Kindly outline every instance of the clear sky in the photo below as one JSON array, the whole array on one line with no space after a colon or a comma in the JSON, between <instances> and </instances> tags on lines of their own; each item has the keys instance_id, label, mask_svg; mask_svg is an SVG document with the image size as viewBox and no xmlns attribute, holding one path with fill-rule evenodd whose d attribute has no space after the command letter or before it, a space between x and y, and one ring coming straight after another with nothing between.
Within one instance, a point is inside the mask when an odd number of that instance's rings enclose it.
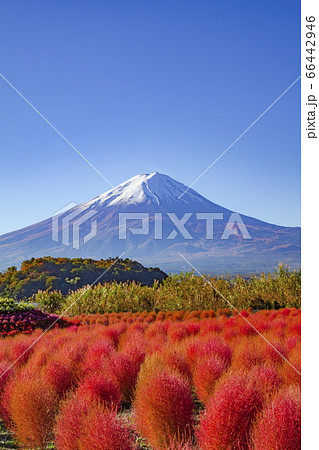
<instances>
[{"instance_id":1,"label":"clear sky","mask_svg":"<svg viewBox=\"0 0 319 450\"><path fill-rule=\"evenodd\" d=\"M0 8L1 73L93 164L115 185L137 174L160 171L188 185L204 170L300 75L300 5L298 0L243 0L123 1L33 1L2 0ZM79 203L88 200L111 188L0 78L1 223L0 235L47 218L71 201ZM230 209L277 224L295 226L300 224L300 80L193 188L212 201Z\"/></svg>"}]
</instances>

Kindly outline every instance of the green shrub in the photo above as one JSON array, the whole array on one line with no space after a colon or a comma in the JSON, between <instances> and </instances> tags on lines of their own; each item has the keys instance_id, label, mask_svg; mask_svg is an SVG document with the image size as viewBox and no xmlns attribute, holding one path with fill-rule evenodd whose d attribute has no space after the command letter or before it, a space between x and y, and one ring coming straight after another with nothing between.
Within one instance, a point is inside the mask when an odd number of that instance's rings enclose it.
<instances>
[{"instance_id":1,"label":"green shrub","mask_svg":"<svg viewBox=\"0 0 319 450\"><path fill-rule=\"evenodd\" d=\"M35 306L29 303L25 302L16 302L12 299L2 298L0 298L0 314L12 313L17 312L22 312L32 310L36 307Z\"/></svg>"},{"instance_id":2,"label":"green shrub","mask_svg":"<svg viewBox=\"0 0 319 450\"><path fill-rule=\"evenodd\" d=\"M35 299L40 308L47 312L74 315L114 312L165 311L192 310L214 310L233 307L240 310L251 308L255 310L262 309L276 309L286 307L293 307L300 308L301 284L301 277L300 270L290 272L286 267L280 266L274 274L255 276L249 279L238 276L234 279L216 278L210 278L209 282L191 273L170 276L161 283L155 283L151 286L146 286L133 282L99 284L91 288L83 287L64 296L59 291L49 292L41 292L36 295Z\"/></svg>"},{"instance_id":3,"label":"green shrub","mask_svg":"<svg viewBox=\"0 0 319 450\"><path fill-rule=\"evenodd\" d=\"M38 307L44 311L48 313L54 313L60 309L64 302L64 297L60 291L39 291L34 297L35 302Z\"/></svg>"}]
</instances>

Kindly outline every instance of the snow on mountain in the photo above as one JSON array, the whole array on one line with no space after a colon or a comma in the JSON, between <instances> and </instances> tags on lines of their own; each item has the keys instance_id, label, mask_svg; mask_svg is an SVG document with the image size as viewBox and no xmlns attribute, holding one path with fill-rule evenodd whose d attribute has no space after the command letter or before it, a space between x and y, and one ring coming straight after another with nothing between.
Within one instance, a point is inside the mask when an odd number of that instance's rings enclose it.
<instances>
[{"instance_id":1,"label":"snow on mountain","mask_svg":"<svg viewBox=\"0 0 319 450\"><path fill-rule=\"evenodd\" d=\"M226 240L224 232L233 217L233 212L208 200L192 189L166 175L155 172L150 174L137 175L114 188L91 200L76 206L60 215L7 234L0 236L0 268L4 269L11 265L18 265L24 260L32 257L47 256L88 257L99 259L119 255L125 252L125 256L153 266L159 266L164 270L180 270L185 264L178 252L185 254L202 271L229 272L270 271L280 262L285 262L294 267L300 265L300 227L286 227L270 224L248 216L240 216L251 238L245 239L237 223L233 234ZM130 220L129 227L134 231L128 231L126 240L119 239L119 213L148 214L146 233L136 230L141 227L141 219ZM213 238L207 238L207 222L196 215L218 214L218 220L214 221ZM162 217L161 230L161 239L156 232L156 214ZM184 224L179 228L176 220L184 220ZM188 230L183 234L183 227Z\"/></svg>"},{"instance_id":2,"label":"snow on mountain","mask_svg":"<svg viewBox=\"0 0 319 450\"><path fill-rule=\"evenodd\" d=\"M135 176L114 188L84 204L84 206L97 206L102 204L110 206L121 205L125 206L130 205L150 204L167 206L179 203L188 204L195 206L204 204L208 202L206 199L192 189L187 190L186 186L183 184L174 180L166 175L156 172L149 174L143 174ZM179 200L179 196L186 191L187 191Z\"/></svg>"}]
</instances>

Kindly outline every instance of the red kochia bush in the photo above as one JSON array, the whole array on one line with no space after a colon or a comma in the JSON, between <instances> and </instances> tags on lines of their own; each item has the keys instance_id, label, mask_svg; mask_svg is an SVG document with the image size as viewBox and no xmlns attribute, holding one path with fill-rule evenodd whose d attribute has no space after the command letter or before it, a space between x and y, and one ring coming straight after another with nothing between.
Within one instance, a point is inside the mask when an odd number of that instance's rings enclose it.
<instances>
[{"instance_id":1,"label":"red kochia bush","mask_svg":"<svg viewBox=\"0 0 319 450\"><path fill-rule=\"evenodd\" d=\"M4 388L11 375L13 374L13 370L12 363L10 364L9 362L5 361L1 361L0 364L0 402L3 392Z\"/></svg>"},{"instance_id":2,"label":"red kochia bush","mask_svg":"<svg viewBox=\"0 0 319 450\"><path fill-rule=\"evenodd\" d=\"M123 421L118 418L115 411L103 409L102 405L92 404L89 412L83 423L83 431L78 441L78 449L85 450L134 450L134 440L128 429L124 424Z\"/></svg>"},{"instance_id":3,"label":"red kochia bush","mask_svg":"<svg viewBox=\"0 0 319 450\"><path fill-rule=\"evenodd\" d=\"M177 372L186 378L191 383L192 376L190 364L188 362L186 356L182 352L177 349L169 347L165 347L161 352L161 356L164 363L167 369Z\"/></svg>"},{"instance_id":4,"label":"red kochia bush","mask_svg":"<svg viewBox=\"0 0 319 450\"><path fill-rule=\"evenodd\" d=\"M54 388L57 393L60 398L70 389L75 385L77 378L75 373L70 364L52 360L48 362L44 368L44 377L47 383Z\"/></svg>"},{"instance_id":5,"label":"red kochia bush","mask_svg":"<svg viewBox=\"0 0 319 450\"><path fill-rule=\"evenodd\" d=\"M11 390L13 385L11 381L11 377L13 376L14 372L9 362L1 362L0 365L0 417L5 423L8 428L13 424L11 424L9 407Z\"/></svg>"},{"instance_id":6,"label":"red kochia bush","mask_svg":"<svg viewBox=\"0 0 319 450\"><path fill-rule=\"evenodd\" d=\"M230 347L221 340L218 338L213 338L211 339L210 339L202 345L199 351L199 357L207 358L208 355L212 355L211 356L215 355L221 359L225 361L225 363L227 366L231 363L232 353Z\"/></svg>"},{"instance_id":7,"label":"red kochia bush","mask_svg":"<svg viewBox=\"0 0 319 450\"><path fill-rule=\"evenodd\" d=\"M10 414L13 425L13 430L19 441L23 446L27 447L44 449L49 441L52 437L53 424L58 404L58 399L55 391L47 385L42 375L38 375L34 373L24 372L18 378L13 381L12 389L10 390L9 409Z\"/></svg>"},{"instance_id":8,"label":"red kochia bush","mask_svg":"<svg viewBox=\"0 0 319 450\"><path fill-rule=\"evenodd\" d=\"M137 428L148 441L154 449L168 449L173 441L183 442L189 440L192 432L192 412L194 406L190 387L186 380L178 374L163 370L158 372L154 371L150 374L145 373L146 376L140 376L137 384L135 405L136 421Z\"/></svg>"},{"instance_id":9,"label":"red kochia bush","mask_svg":"<svg viewBox=\"0 0 319 450\"><path fill-rule=\"evenodd\" d=\"M217 387L214 395L208 404L205 414L201 418L200 425L197 434L200 450L224 449L231 449L236 450L249 448L250 432L257 413L262 408L262 396L255 383L250 380L246 374L235 374L230 376Z\"/></svg>"},{"instance_id":10,"label":"red kochia bush","mask_svg":"<svg viewBox=\"0 0 319 450\"><path fill-rule=\"evenodd\" d=\"M87 398L77 395L64 403L58 416L56 421L55 444L58 450L129 450L134 449L132 439L128 430L117 417L115 411L104 408L103 405L96 402L89 403Z\"/></svg>"},{"instance_id":11,"label":"red kochia bush","mask_svg":"<svg viewBox=\"0 0 319 450\"><path fill-rule=\"evenodd\" d=\"M301 448L301 412L300 389L294 386L280 392L263 412L255 428L253 436L254 450L297 450Z\"/></svg>"},{"instance_id":12,"label":"red kochia bush","mask_svg":"<svg viewBox=\"0 0 319 450\"><path fill-rule=\"evenodd\" d=\"M74 397L64 402L56 419L55 442L56 448L59 450L79 450L78 442L80 435L83 431L83 422L88 412L88 401L84 398Z\"/></svg>"},{"instance_id":13,"label":"red kochia bush","mask_svg":"<svg viewBox=\"0 0 319 450\"><path fill-rule=\"evenodd\" d=\"M106 328L105 333L104 331L104 336L112 341L115 347L118 345L121 334L124 333L127 328L127 325L124 323L117 323L119 324L112 325Z\"/></svg>"},{"instance_id":14,"label":"red kochia bush","mask_svg":"<svg viewBox=\"0 0 319 450\"><path fill-rule=\"evenodd\" d=\"M289 356L289 360L290 364L287 363L283 364L280 370L282 376L283 376L284 380L287 385L301 384L301 361L299 351L298 349L294 349L290 354Z\"/></svg>"},{"instance_id":15,"label":"red kochia bush","mask_svg":"<svg viewBox=\"0 0 319 450\"><path fill-rule=\"evenodd\" d=\"M201 326L200 335L204 336L210 333L219 333L221 332L223 328L219 321L217 319L211 320L204 319L202 322Z\"/></svg>"},{"instance_id":16,"label":"red kochia bush","mask_svg":"<svg viewBox=\"0 0 319 450\"><path fill-rule=\"evenodd\" d=\"M186 344L186 355L194 371L194 369L199 361L207 360L207 358L217 358L223 361L226 367L230 365L232 357L232 351L230 347L226 344L218 337L214 337L207 340L202 341L202 340L195 338Z\"/></svg>"},{"instance_id":17,"label":"red kochia bush","mask_svg":"<svg viewBox=\"0 0 319 450\"><path fill-rule=\"evenodd\" d=\"M272 363L272 364L277 365L283 364L284 360L284 358L287 358L287 352L285 347L282 343L278 342L272 342L270 346L267 342L264 345L264 349L263 353L264 357Z\"/></svg>"},{"instance_id":18,"label":"red kochia bush","mask_svg":"<svg viewBox=\"0 0 319 450\"><path fill-rule=\"evenodd\" d=\"M108 379L102 374L97 374L86 377L79 387L76 394L78 396L86 399L89 403L94 402L102 402L105 406L110 407L117 409L120 407L121 401L121 396L120 391L117 385L112 380Z\"/></svg>"},{"instance_id":19,"label":"red kochia bush","mask_svg":"<svg viewBox=\"0 0 319 450\"><path fill-rule=\"evenodd\" d=\"M186 327L183 323L175 322L173 322L169 328L167 333L169 338L174 342L182 341L184 339L189 336L189 333Z\"/></svg>"},{"instance_id":20,"label":"red kochia bush","mask_svg":"<svg viewBox=\"0 0 319 450\"><path fill-rule=\"evenodd\" d=\"M11 392L13 387L13 383L11 382L7 382L1 395L0 414L0 416L4 423L8 429L12 429L13 425L11 418L10 405Z\"/></svg>"},{"instance_id":21,"label":"red kochia bush","mask_svg":"<svg viewBox=\"0 0 319 450\"><path fill-rule=\"evenodd\" d=\"M125 333L122 340L120 349L121 353L126 354L130 358L133 363L138 365L138 366L142 364L145 358L146 354L146 345L143 333L136 328L141 325L138 324L134 324L130 327L135 327L131 333Z\"/></svg>"},{"instance_id":22,"label":"red kochia bush","mask_svg":"<svg viewBox=\"0 0 319 450\"><path fill-rule=\"evenodd\" d=\"M284 380L283 379L275 368L270 366L255 366L251 371L249 375L250 378L255 380L263 391L265 397L270 396L283 385Z\"/></svg>"},{"instance_id":23,"label":"red kochia bush","mask_svg":"<svg viewBox=\"0 0 319 450\"><path fill-rule=\"evenodd\" d=\"M119 387L122 396L124 401L131 402L135 386L140 365L140 361L133 361L128 355L120 353L116 353L109 359L106 370L107 376L111 378Z\"/></svg>"},{"instance_id":24,"label":"red kochia bush","mask_svg":"<svg viewBox=\"0 0 319 450\"><path fill-rule=\"evenodd\" d=\"M107 360L114 350L114 346L112 342L107 340L103 338L103 340L98 340L91 345L88 350L86 355L86 359L91 360L99 359L106 360Z\"/></svg>"},{"instance_id":25,"label":"red kochia bush","mask_svg":"<svg viewBox=\"0 0 319 450\"><path fill-rule=\"evenodd\" d=\"M200 332L200 328L201 330L200 324L192 321L188 321L184 323L186 324L185 325L187 330L190 335L196 335Z\"/></svg>"},{"instance_id":26,"label":"red kochia bush","mask_svg":"<svg viewBox=\"0 0 319 450\"><path fill-rule=\"evenodd\" d=\"M11 358L19 365L24 365L28 360L34 351L34 346L30 347L32 343L32 341L28 340L25 336L21 335L20 335L15 338L11 350Z\"/></svg>"},{"instance_id":27,"label":"red kochia bush","mask_svg":"<svg viewBox=\"0 0 319 450\"><path fill-rule=\"evenodd\" d=\"M214 390L216 382L224 372L227 368L227 363L223 360L216 357L211 357L205 361L205 359L199 360L194 371L193 377L197 395L199 399L202 403L206 403Z\"/></svg>"},{"instance_id":28,"label":"red kochia bush","mask_svg":"<svg viewBox=\"0 0 319 450\"><path fill-rule=\"evenodd\" d=\"M111 356L115 351L114 346L112 342L105 339L101 340L101 336L100 339L90 345L83 361L83 366L82 368L84 373L87 374L92 372L94 373L98 370L103 370L105 364Z\"/></svg>"}]
</instances>

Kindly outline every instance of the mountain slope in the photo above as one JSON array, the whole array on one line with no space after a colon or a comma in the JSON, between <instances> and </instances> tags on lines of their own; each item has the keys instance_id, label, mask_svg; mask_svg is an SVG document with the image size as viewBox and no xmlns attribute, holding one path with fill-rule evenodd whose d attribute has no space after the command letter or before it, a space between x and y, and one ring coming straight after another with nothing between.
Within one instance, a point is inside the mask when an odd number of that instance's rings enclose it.
<instances>
[{"instance_id":1,"label":"mountain slope","mask_svg":"<svg viewBox=\"0 0 319 450\"><path fill-rule=\"evenodd\" d=\"M11 265L19 265L22 261L31 257L50 256L105 258L117 256L125 252L124 257L137 259L143 263L159 266L165 270L178 270L185 265L178 252L183 253L199 270L220 272L272 270L280 262L286 262L294 267L300 265L300 227L284 227L267 223L251 217L234 215L233 211L224 208L208 200L193 190L165 175L153 173L136 176L90 201L75 206L62 214L13 232L0 236L0 268L4 269ZM120 218L122 213L136 216L128 216L126 224ZM144 231L148 234L136 234L142 225L144 219ZM211 213L220 215L211 221ZM177 224L184 216L184 226Z\"/></svg>"}]
</instances>

